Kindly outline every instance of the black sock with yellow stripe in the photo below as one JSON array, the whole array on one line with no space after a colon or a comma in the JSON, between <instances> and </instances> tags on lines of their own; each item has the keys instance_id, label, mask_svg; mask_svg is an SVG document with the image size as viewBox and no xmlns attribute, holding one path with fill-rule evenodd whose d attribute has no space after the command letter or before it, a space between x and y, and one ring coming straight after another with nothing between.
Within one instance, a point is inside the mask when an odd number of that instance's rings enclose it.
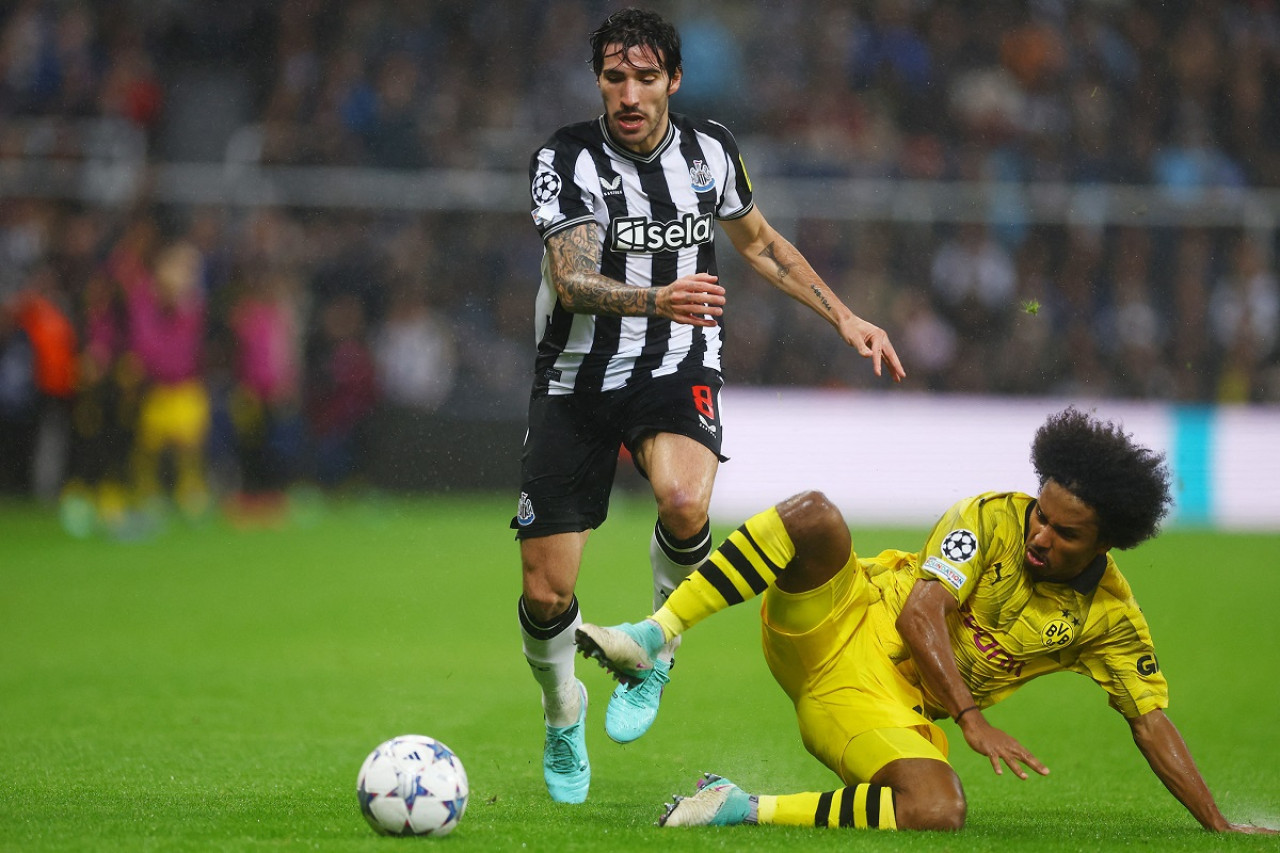
<instances>
[{"instance_id":1,"label":"black sock with yellow stripe","mask_svg":"<svg viewBox=\"0 0 1280 853\"><path fill-rule=\"evenodd\" d=\"M776 509L771 507L749 519L723 542L704 563L673 591L663 606L652 618L662 626L666 639L670 640L706 617L727 607L753 598L766 590L795 555L795 548Z\"/></svg>"},{"instance_id":2,"label":"black sock with yellow stripe","mask_svg":"<svg viewBox=\"0 0 1280 853\"><path fill-rule=\"evenodd\" d=\"M757 816L759 824L828 827L848 827L864 829L897 829L892 790L887 787L864 783L824 793L803 793L776 796L758 795Z\"/></svg>"}]
</instances>

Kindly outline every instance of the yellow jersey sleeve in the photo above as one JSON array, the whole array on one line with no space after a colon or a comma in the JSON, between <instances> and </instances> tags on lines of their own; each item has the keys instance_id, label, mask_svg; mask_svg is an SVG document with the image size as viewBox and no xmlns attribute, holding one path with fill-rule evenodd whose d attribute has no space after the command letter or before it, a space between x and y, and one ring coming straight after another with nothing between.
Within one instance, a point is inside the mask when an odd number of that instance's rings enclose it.
<instances>
[{"instance_id":1,"label":"yellow jersey sleeve","mask_svg":"<svg viewBox=\"0 0 1280 853\"><path fill-rule=\"evenodd\" d=\"M1008 560L1010 526L1017 528L1017 511L1010 501L1018 495L1011 493L987 493L956 502L938 521L929 535L919 557L916 573L917 578L938 580L963 604L972 594L984 572L993 565Z\"/></svg>"}]
</instances>

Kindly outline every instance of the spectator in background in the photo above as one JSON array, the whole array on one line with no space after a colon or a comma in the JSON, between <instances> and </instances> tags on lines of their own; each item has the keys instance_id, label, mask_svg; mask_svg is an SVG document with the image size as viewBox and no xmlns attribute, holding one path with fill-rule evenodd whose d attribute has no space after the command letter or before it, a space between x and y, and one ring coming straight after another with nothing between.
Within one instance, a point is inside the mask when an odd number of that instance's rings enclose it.
<instances>
[{"instance_id":1,"label":"spectator in background","mask_svg":"<svg viewBox=\"0 0 1280 853\"><path fill-rule=\"evenodd\" d=\"M1016 276L1014 263L1008 252L990 233L987 227L981 223L969 222L960 224L955 235L940 245L933 261L932 272L933 289L941 307L963 339L979 342L983 336L997 333L1010 313L1015 292Z\"/></svg>"},{"instance_id":2,"label":"spectator in background","mask_svg":"<svg viewBox=\"0 0 1280 853\"><path fill-rule=\"evenodd\" d=\"M286 490L297 473L304 435L302 419L301 312L299 301L300 282L288 270L270 269L253 276L231 308L229 320L235 349L234 383L230 406L240 467L240 492L233 506L239 519L278 521L286 508Z\"/></svg>"},{"instance_id":3,"label":"spectator in background","mask_svg":"<svg viewBox=\"0 0 1280 853\"><path fill-rule=\"evenodd\" d=\"M1209 302L1209 317L1214 343L1222 362L1216 396L1222 402L1252 402L1261 385L1260 375L1270 356L1275 352L1280 329L1280 290L1275 273L1264 265L1260 248L1252 235L1244 234L1237 239L1232 251L1230 268L1214 287Z\"/></svg>"},{"instance_id":4,"label":"spectator in background","mask_svg":"<svg viewBox=\"0 0 1280 853\"><path fill-rule=\"evenodd\" d=\"M685 71L688 80L682 87L682 107L692 114L701 114L712 108L721 110L734 109L747 93L740 87L743 76L741 52L733 32L716 16L703 13L694 16L683 22L681 29Z\"/></svg>"},{"instance_id":5,"label":"spectator in background","mask_svg":"<svg viewBox=\"0 0 1280 853\"><path fill-rule=\"evenodd\" d=\"M1173 399L1184 401L1205 400L1209 398L1213 375L1212 352L1209 344L1210 338L1205 329L1205 320L1208 314L1207 284L1211 274L1212 243L1207 231L1196 228L1187 228L1178 232L1173 274L1173 320L1171 334L1171 356L1176 390Z\"/></svg>"},{"instance_id":6,"label":"spectator in background","mask_svg":"<svg viewBox=\"0 0 1280 853\"><path fill-rule=\"evenodd\" d=\"M0 461L0 492L28 494L38 410L37 395L34 380L34 350L11 305L0 301Z\"/></svg>"},{"instance_id":7,"label":"spectator in background","mask_svg":"<svg viewBox=\"0 0 1280 853\"><path fill-rule=\"evenodd\" d=\"M151 133L155 131L160 120L165 92L148 53L138 37L126 35L112 48L99 95L99 108L103 116L122 118L141 130Z\"/></svg>"},{"instance_id":8,"label":"spectator in background","mask_svg":"<svg viewBox=\"0 0 1280 853\"><path fill-rule=\"evenodd\" d=\"M1063 350L1057 337L1062 323L1062 308L1054 287L1051 259L1051 238L1041 229L1035 229L1021 246L1016 260L1017 280L1016 307L1007 334L991 342L989 364L995 375L993 390L999 393L1041 393L1056 382L1063 370Z\"/></svg>"},{"instance_id":9,"label":"spectator in background","mask_svg":"<svg viewBox=\"0 0 1280 853\"><path fill-rule=\"evenodd\" d=\"M395 406L419 412L433 412L449 395L453 388L457 366L455 344L449 329L434 311L419 288L409 285L400 285L392 296L389 313L381 328L374 334L373 349L379 386L386 401Z\"/></svg>"},{"instance_id":10,"label":"spectator in background","mask_svg":"<svg viewBox=\"0 0 1280 853\"><path fill-rule=\"evenodd\" d=\"M957 335L953 326L934 309L927 293L917 288L904 287L894 299L892 315L894 326L902 330L903 359L914 365L913 371L925 378L925 387L931 390L946 390L948 381L948 376L957 356L958 346Z\"/></svg>"},{"instance_id":11,"label":"spectator in background","mask_svg":"<svg viewBox=\"0 0 1280 853\"><path fill-rule=\"evenodd\" d=\"M1153 162L1153 177L1175 200L1188 201L1196 199L1208 188L1242 186L1245 176L1223 150L1218 139L1219 112L1217 102L1224 86L1230 64L1227 60L1225 36L1202 8L1194 7L1176 22L1167 47L1170 89L1164 98L1170 125L1164 143L1157 149Z\"/></svg>"},{"instance_id":12,"label":"spectator in background","mask_svg":"<svg viewBox=\"0 0 1280 853\"><path fill-rule=\"evenodd\" d=\"M384 59L377 72L375 97L364 136L370 165L377 168L398 169L419 169L426 165L426 156L418 119L419 87L419 69L412 57L403 53L395 53Z\"/></svg>"},{"instance_id":13,"label":"spectator in background","mask_svg":"<svg viewBox=\"0 0 1280 853\"><path fill-rule=\"evenodd\" d=\"M208 509L210 497L205 478L205 444L210 424L210 401L202 376L202 354L206 325L205 299L201 287L201 255L189 242L174 242L161 247L150 266L143 257L120 254L113 258L112 271L124 292L128 321L128 349L139 365L145 388L142 396L132 462L135 497L147 510L158 506L163 496L162 464L171 457L174 471L172 498L183 514L194 519Z\"/></svg>"},{"instance_id":14,"label":"spectator in background","mask_svg":"<svg viewBox=\"0 0 1280 853\"><path fill-rule=\"evenodd\" d=\"M1065 363L1067 371L1064 381L1056 386L1057 392L1068 395L1109 396L1114 393L1115 372L1101 358L1097 333L1098 318L1102 307L1103 235L1100 229L1088 227L1073 227L1068 229L1064 259L1056 281L1062 312L1062 333L1058 346L1068 354Z\"/></svg>"},{"instance_id":15,"label":"spectator in background","mask_svg":"<svg viewBox=\"0 0 1280 853\"><path fill-rule=\"evenodd\" d=\"M27 287L17 299L17 318L33 350L33 379L38 396L36 429L32 451L30 490L37 498L47 502L56 499L65 475L69 439L69 408L75 388L78 344L75 330L63 307L59 305L60 291L53 269L47 265L40 265L31 274Z\"/></svg>"},{"instance_id":16,"label":"spectator in background","mask_svg":"<svg viewBox=\"0 0 1280 853\"><path fill-rule=\"evenodd\" d=\"M1013 262L1007 251L990 234L988 229L981 223L967 222L960 225L955 236L943 242L939 248L933 264L933 282L935 290L945 304L979 312L1001 312L1014 293L1015 273Z\"/></svg>"},{"instance_id":17,"label":"spectator in background","mask_svg":"<svg viewBox=\"0 0 1280 853\"><path fill-rule=\"evenodd\" d=\"M1150 281L1151 239L1145 229L1125 228L1119 235L1110 267L1111 291L1109 303L1100 314L1097 337L1100 348L1115 372L1115 388L1126 396L1138 398L1159 398L1172 394L1172 380L1163 363L1163 352L1168 335L1167 324L1155 304Z\"/></svg>"},{"instance_id":18,"label":"spectator in background","mask_svg":"<svg viewBox=\"0 0 1280 853\"><path fill-rule=\"evenodd\" d=\"M135 358L126 356L127 323L123 292L103 271L87 278L80 304L83 344L78 363L77 391L72 406L72 424L68 478L59 508L64 527L73 535L86 536L101 526L112 532L123 530L127 519L129 472L128 464L133 442L142 383Z\"/></svg>"},{"instance_id":19,"label":"spectator in background","mask_svg":"<svg viewBox=\"0 0 1280 853\"><path fill-rule=\"evenodd\" d=\"M309 371L306 383L307 417L312 443L314 476L319 485L329 487L347 484L362 471L362 449L368 419L378 398L374 360L365 340L365 311L359 296L348 292L337 292L320 308L319 327L308 348L306 363Z\"/></svg>"}]
</instances>

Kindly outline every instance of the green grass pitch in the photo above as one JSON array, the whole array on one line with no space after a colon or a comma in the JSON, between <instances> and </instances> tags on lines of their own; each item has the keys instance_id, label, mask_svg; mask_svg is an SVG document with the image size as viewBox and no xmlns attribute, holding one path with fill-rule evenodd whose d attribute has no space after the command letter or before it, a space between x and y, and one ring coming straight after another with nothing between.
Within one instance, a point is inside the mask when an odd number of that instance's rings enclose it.
<instances>
[{"instance_id":1,"label":"green grass pitch","mask_svg":"<svg viewBox=\"0 0 1280 853\"><path fill-rule=\"evenodd\" d=\"M670 792L688 792L699 772L710 769L765 792L832 789L835 778L802 750L788 703L762 663L755 603L722 613L689 634L655 728L635 745L615 746L603 734L603 711L611 686L603 671L579 658L579 673L590 690L591 798L585 806L556 806L545 797L540 766L542 731L535 687L518 648L518 552L506 524L514 508L505 497L332 502L279 530L234 530L222 521L171 525L148 541L76 540L62 533L51 513L23 504L0 504L0 850L383 850L417 843L452 851L741 850L1098 850L1280 850L1276 839L1219 837L1203 832L1150 772L1099 689L1069 673L1036 682L990 713L1052 768L1049 778L995 777L951 727L953 758L970 798L969 824L962 834L864 833L760 827L659 830L653 823ZM1280 662L1275 653L1279 536L1176 531L1119 558L1148 616L1172 691L1171 711L1228 818L1280 826ZM355 773L369 749L403 732L435 735L459 753L469 772L473 793L460 827L448 839L387 839L372 834L358 812ZM649 502L623 496L589 545L578 591L587 619L608 623L645 615L649 593L646 549L653 516ZM921 530L854 530L860 552L919 545Z\"/></svg>"}]
</instances>

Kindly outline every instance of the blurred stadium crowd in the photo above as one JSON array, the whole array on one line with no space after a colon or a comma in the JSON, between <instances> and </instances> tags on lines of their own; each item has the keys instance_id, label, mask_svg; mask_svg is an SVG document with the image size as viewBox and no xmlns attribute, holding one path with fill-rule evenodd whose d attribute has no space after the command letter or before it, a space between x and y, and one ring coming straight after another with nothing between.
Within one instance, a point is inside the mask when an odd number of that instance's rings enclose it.
<instances>
[{"instance_id":1,"label":"blurred stadium crowd","mask_svg":"<svg viewBox=\"0 0 1280 853\"><path fill-rule=\"evenodd\" d=\"M387 411L479 420L522 417L532 352L530 315L541 249L525 211L403 211L157 204L143 196L121 205L0 193L0 488L52 498L81 491L104 513L168 495L194 515L226 492L267 499L298 480L334 487L362 476L363 451ZM723 121L738 137L758 185L787 178L1097 183L1152 187L1178 195L1280 186L1280 8L1271 0L1142 3L1119 0L957 3L925 0L703 0L650 3L678 23L685 41L685 78L673 108ZM215 2L16 0L0 10L0 172L22 160L76 161L94 145L90 127L127 126L147 163L246 159L265 166L341 166L388 170L458 169L524 173L530 152L558 125L597 114L585 35L617 4L594 1L229 0ZM1280 402L1280 303L1274 230L1189 225L1071 225L1039 221L1016 214L956 223L796 218L793 239L853 308L890 329L917 390L1171 399L1200 402ZM776 301L768 286L741 273L730 285L726 373L730 383L872 387L873 380L806 311Z\"/></svg>"}]
</instances>

